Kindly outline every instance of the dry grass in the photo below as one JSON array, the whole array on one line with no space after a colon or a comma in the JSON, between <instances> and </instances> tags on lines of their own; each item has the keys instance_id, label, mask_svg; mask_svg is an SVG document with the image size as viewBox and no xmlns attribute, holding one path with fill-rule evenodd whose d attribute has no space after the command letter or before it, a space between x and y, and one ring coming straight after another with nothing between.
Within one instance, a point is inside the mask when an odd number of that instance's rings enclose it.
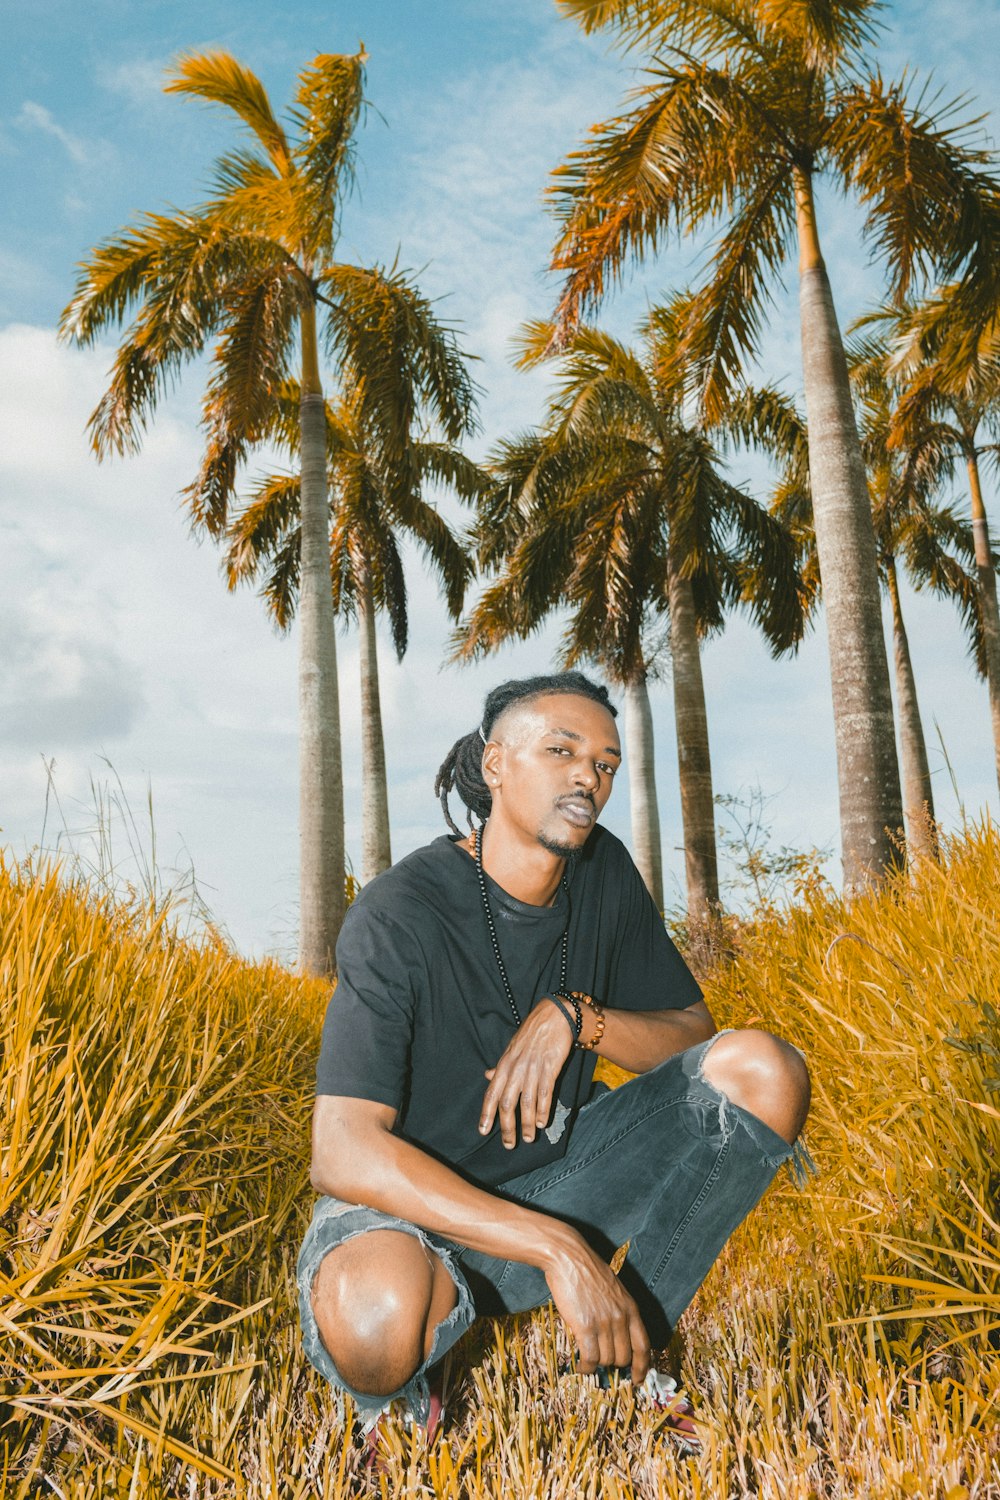
<instances>
[{"instance_id":1,"label":"dry grass","mask_svg":"<svg viewBox=\"0 0 1000 1500\"><path fill-rule=\"evenodd\" d=\"M770 1026L806 1048L816 1084L809 1143L821 1171L802 1193L782 1178L725 1252L683 1325L683 1373L703 1393L707 1440L699 1459L681 1459L624 1386L609 1394L554 1376L563 1337L549 1313L473 1331L453 1372L452 1424L431 1450L399 1428L387 1472L371 1479L300 1350L294 1323L294 1256L310 1205L306 1178L308 1097L324 991L272 965L246 965L211 940L198 945L172 936L168 919L61 882L52 871L0 868L0 1493L7 1497L311 1497L417 1495L448 1497L744 1497L909 1496L951 1500L1000 1498L1000 1451L995 1422L1000 1382L1000 1251L996 1207L1000 1137L1000 932L996 923L1000 837L978 829L950 848L946 869L924 864L905 884L845 907L815 891L790 915L767 914L737 934L737 958L711 975L708 996L720 1021Z\"/></svg>"}]
</instances>

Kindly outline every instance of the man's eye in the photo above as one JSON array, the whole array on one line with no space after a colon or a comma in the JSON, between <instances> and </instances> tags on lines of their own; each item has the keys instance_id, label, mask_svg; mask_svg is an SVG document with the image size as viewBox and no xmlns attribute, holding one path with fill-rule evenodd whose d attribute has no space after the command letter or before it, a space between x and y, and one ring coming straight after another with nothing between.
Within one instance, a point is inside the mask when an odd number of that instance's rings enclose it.
<instances>
[{"instance_id":1,"label":"man's eye","mask_svg":"<svg viewBox=\"0 0 1000 1500\"><path fill-rule=\"evenodd\" d=\"M616 766L605 763L598 763L598 769L607 774L608 776L613 777L617 769Z\"/></svg>"}]
</instances>

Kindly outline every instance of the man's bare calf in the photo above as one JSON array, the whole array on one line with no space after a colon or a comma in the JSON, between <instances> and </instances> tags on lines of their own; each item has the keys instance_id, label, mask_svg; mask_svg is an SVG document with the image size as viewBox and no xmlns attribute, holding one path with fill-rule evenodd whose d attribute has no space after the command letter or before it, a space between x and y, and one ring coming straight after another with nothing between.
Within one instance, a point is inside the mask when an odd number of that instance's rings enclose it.
<instances>
[{"instance_id":1,"label":"man's bare calf","mask_svg":"<svg viewBox=\"0 0 1000 1500\"><path fill-rule=\"evenodd\" d=\"M358 1393L384 1397L402 1388L430 1355L437 1324L450 1314L457 1300L455 1285L443 1262L412 1235L398 1230L374 1230L350 1240L327 1254L321 1263L313 1285L312 1304L322 1340L343 1380Z\"/></svg>"}]
</instances>

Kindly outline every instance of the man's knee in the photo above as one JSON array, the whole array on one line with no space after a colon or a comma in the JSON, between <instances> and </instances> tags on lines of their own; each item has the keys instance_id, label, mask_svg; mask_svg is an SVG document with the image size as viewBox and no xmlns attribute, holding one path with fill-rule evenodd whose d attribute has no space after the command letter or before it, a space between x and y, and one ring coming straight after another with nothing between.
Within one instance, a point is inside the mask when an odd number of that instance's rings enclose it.
<instances>
[{"instance_id":1,"label":"man's knee","mask_svg":"<svg viewBox=\"0 0 1000 1500\"><path fill-rule=\"evenodd\" d=\"M324 1257L312 1286L312 1305L322 1340L344 1382L362 1394L377 1396L389 1395L406 1384L426 1358L434 1327L454 1304L454 1288L445 1266L414 1236L398 1230L376 1230L347 1241Z\"/></svg>"},{"instance_id":2,"label":"man's knee","mask_svg":"<svg viewBox=\"0 0 1000 1500\"><path fill-rule=\"evenodd\" d=\"M810 1082L808 1068L799 1050L772 1034L761 1030L747 1029L730 1032L718 1038L706 1054L703 1069L704 1076L733 1102L753 1113L791 1142L796 1138L807 1117L810 1100Z\"/></svg>"}]
</instances>

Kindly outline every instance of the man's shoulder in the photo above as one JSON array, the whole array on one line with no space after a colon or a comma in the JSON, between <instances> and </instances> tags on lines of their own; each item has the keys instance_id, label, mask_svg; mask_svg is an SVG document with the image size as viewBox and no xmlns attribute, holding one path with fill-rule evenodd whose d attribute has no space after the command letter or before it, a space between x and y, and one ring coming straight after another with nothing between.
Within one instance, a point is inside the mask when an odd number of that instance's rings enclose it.
<instances>
[{"instance_id":1,"label":"man's shoulder","mask_svg":"<svg viewBox=\"0 0 1000 1500\"><path fill-rule=\"evenodd\" d=\"M578 861L581 868L592 872L600 878L636 869L632 857L623 841L603 825L596 824Z\"/></svg>"},{"instance_id":2,"label":"man's shoulder","mask_svg":"<svg viewBox=\"0 0 1000 1500\"><path fill-rule=\"evenodd\" d=\"M359 893L351 907L351 912L366 913L404 924L409 913L426 909L429 905L439 908L443 899L453 899L455 892L462 884L461 851L456 851L453 841L445 834L403 857L366 884Z\"/></svg>"}]
</instances>

